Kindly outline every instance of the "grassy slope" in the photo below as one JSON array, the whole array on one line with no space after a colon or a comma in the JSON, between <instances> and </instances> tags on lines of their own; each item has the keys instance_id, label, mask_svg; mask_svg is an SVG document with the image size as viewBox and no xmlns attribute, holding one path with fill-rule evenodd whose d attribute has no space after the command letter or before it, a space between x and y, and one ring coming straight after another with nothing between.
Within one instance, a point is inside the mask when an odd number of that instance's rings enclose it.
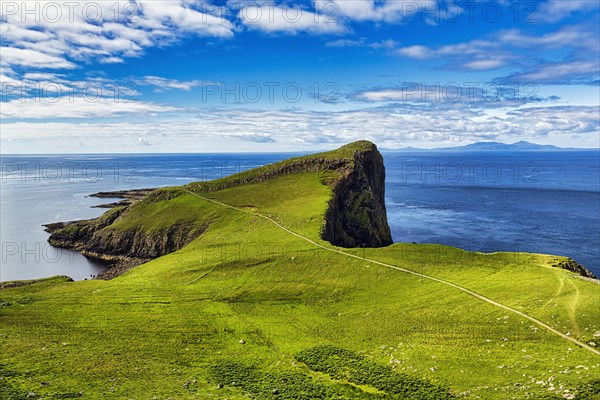
<instances>
[{"instance_id":1,"label":"grassy slope","mask_svg":"<svg viewBox=\"0 0 600 400\"><path fill-rule=\"evenodd\" d=\"M256 366L261 373L297 373L329 387L334 384L326 374L311 372L293 356L315 345L332 344L363 353L373 361L450 388L455 393L470 398L500 399L530 398L530 394L548 393L548 386L572 388L581 382L600 377L599 357L535 326L530 322L445 285L319 249L285 232L262 218L232 210L185 193L174 199L140 205L131 218L120 222L122 228L190 219L212 223L204 234L182 250L145 264L112 281L87 281L66 284L63 279L45 280L34 285L0 291L0 301L13 303L0 309L1 374L13 389L48 396L77 396L83 391L83 398L199 398L244 399L244 390L238 386L216 387L222 378L214 376L210 366L227 361ZM600 331L599 290L596 284L572 278L567 271L549 268L555 257L512 253L476 254L442 246L397 244L381 249L353 250L370 258L444 278L523 311L583 340L591 340L594 333ZM321 173L303 173L214 192L205 195L226 203L272 216L287 227L317 241L330 189L321 184ZM362 390L343 387L353 393L378 393L370 386Z\"/></svg>"}]
</instances>

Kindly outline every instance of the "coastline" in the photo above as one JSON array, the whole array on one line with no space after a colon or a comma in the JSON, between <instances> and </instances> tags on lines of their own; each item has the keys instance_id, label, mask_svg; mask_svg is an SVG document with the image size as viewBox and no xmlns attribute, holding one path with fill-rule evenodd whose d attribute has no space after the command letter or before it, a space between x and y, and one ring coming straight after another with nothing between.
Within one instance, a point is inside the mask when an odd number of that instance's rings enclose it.
<instances>
[{"instance_id":1,"label":"coastline","mask_svg":"<svg viewBox=\"0 0 600 400\"><path fill-rule=\"evenodd\" d=\"M133 257L110 254L88 250L77 244L70 243L53 238L53 234L62 230L83 223L100 219L110 212L116 210L124 211L128 207L144 198L155 189L151 188L146 188L142 189L137 189L99 192L90 194L86 197L93 197L107 199L122 199L115 202L105 203L92 207L95 208L109 209L99 217L91 220L80 220L61 222L48 223L43 225L45 231L51 235L48 239L48 243L54 247L68 249L78 252L87 258L106 265L104 269L96 275L93 279L109 280L135 267L151 260L153 258Z\"/></svg>"}]
</instances>

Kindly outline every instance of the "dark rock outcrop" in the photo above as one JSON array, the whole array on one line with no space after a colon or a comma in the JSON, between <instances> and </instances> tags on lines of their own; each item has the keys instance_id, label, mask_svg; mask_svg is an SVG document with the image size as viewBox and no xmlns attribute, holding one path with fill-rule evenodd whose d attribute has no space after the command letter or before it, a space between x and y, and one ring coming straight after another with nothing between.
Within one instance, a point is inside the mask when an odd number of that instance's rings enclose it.
<instances>
[{"instance_id":1,"label":"dark rock outcrop","mask_svg":"<svg viewBox=\"0 0 600 400\"><path fill-rule=\"evenodd\" d=\"M130 196L127 192L113 192L104 197L103 193L91 196L116 198L116 195L123 196L127 202L127 206L114 206L98 218L87 220L54 223L45 225L46 231L51 234L48 241L52 246L77 251L87 257L105 262L110 266L97 277L110 279L140 264L175 251L186 245L205 231L208 225L196 226L192 224L177 223L165 228L150 231L146 231L139 228L123 230L110 226L127 213L131 207L144 198L137 190ZM144 189L148 198L156 197L160 198L166 195L155 192L149 193L148 189Z\"/></svg>"},{"instance_id":2,"label":"dark rock outcrop","mask_svg":"<svg viewBox=\"0 0 600 400\"><path fill-rule=\"evenodd\" d=\"M571 258L567 258L566 260L561 261L557 264L554 264L555 267L557 267L568 270L582 276L587 278L598 279L593 273L583 266Z\"/></svg>"},{"instance_id":3,"label":"dark rock outcrop","mask_svg":"<svg viewBox=\"0 0 600 400\"><path fill-rule=\"evenodd\" d=\"M67 248L78 251L87 256L112 261L116 260L122 257L143 259L148 260L168 254L181 248L190 242L205 230L206 226L194 229L184 224L176 224L166 228L148 232L138 229L127 230L123 231L109 227L105 228L94 220L69 222L62 227L53 232L48 240L51 245L58 247Z\"/></svg>"},{"instance_id":4,"label":"dark rock outcrop","mask_svg":"<svg viewBox=\"0 0 600 400\"><path fill-rule=\"evenodd\" d=\"M97 205L93 208L112 208L130 205L135 202L141 200L156 189L145 188L147 189L122 190L118 191L102 192L91 194L89 197L105 198L110 199L123 199L116 202Z\"/></svg>"},{"instance_id":5,"label":"dark rock outcrop","mask_svg":"<svg viewBox=\"0 0 600 400\"><path fill-rule=\"evenodd\" d=\"M389 245L393 243L387 220L385 204L385 170L382 156L375 145L368 142L363 143L364 150L356 151L352 162L342 172L342 177L338 180L333 189L333 194L325 215L325 223L322 233L322 238L338 246L351 248L356 247L380 247Z\"/></svg>"}]
</instances>

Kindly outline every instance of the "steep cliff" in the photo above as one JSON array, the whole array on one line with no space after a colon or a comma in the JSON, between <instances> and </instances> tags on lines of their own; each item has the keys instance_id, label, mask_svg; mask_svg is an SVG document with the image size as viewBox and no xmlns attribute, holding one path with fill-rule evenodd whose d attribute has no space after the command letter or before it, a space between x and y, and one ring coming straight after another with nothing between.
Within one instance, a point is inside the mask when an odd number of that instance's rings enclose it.
<instances>
[{"instance_id":1,"label":"steep cliff","mask_svg":"<svg viewBox=\"0 0 600 400\"><path fill-rule=\"evenodd\" d=\"M88 257L104 261L111 265L98 277L108 279L114 277L133 267L158 257L168 254L181 248L203 233L208 228L208 223L174 219L167 224L160 226L146 226L142 224L121 226L119 222L138 219L136 205L143 201L146 208L153 203L165 202L178 196L178 192L167 189L160 189L149 192L144 198L134 199L125 192L119 192L127 201L125 206L113 206L101 216L95 219L49 224L45 225L47 232L51 233L48 242L55 247L65 248L77 251Z\"/></svg>"},{"instance_id":2,"label":"steep cliff","mask_svg":"<svg viewBox=\"0 0 600 400\"><path fill-rule=\"evenodd\" d=\"M51 235L48 240L50 244L56 247L68 248L79 251L86 255L110 261L123 257L146 259L153 259L177 250L188 243L204 231L205 227L190 229L189 225L181 223L153 231L145 231L141 229L119 230L106 225L104 226L96 220L86 220L84 221L76 221L60 225L56 224L55 229L47 228Z\"/></svg>"},{"instance_id":3,"label":"steep cliff","mask_svg":"<svg viewBox=\"0 0 600 400\"><path fill-rule=\"evenodd\" d=\"M216 181L194 183L187 186L192 190L203 193L225 189L244 184L256 183L287 174L320 171L325 173L323 182L332 188L332 196L326 212L321 237L333 244L342 247L383 247L393 243L387 220L385 204L385 169L382 156L375 145L368 141L357 141L330 152L295 158L272 164Z\"/></svg>"},{"instance_id":4,"label":"steep cliff","mask_svg":"<svg viewBox=\"0 0 600 400\"><path fill-rule=\"evenodd\" d=\"M380 247L392 244L391 232L388 225L385 204L385 170L382 157L375 145L369 142L362 142L363 150L354 152L354 158L349 167L344 170L342 176L335 185L328 209L325 215L325 224L322 234L322 238L337 246L346 247Z\"/></svg>"}]
</instances>

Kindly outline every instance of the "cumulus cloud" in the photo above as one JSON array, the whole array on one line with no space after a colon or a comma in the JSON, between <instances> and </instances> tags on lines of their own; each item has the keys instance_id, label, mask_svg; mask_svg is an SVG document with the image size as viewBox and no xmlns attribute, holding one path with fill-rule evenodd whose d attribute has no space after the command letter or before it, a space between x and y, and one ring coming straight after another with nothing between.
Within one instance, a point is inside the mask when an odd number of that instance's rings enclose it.
<instances>
[{"instance_id":1,"label":"cumulus cloud","mask_svg":"<svg viewBox=\"0 0 600 400\"><path fill-rule=\"evenodd\" d=\"M522 30L514 29L502 30L496 34L494 40L498 41L502 43L520 48L537 48L541 47L547 49L559 49L567 47L581 49L588 51L599 51L600 41L598 37L598 26L586 24L581 25L571 25L565 26L553 32L538 36L525 34Z\"/></svg>"},{"instance_id":2,"label":"cumulus cloud","mask_svg":"<svg viewBox=\"0 0 600 400\"><path fill-rule=\"evenodd\" d=\"M196 87L208 84L215 84L213 83L196 80L184 81L155 76L146 76L139 78L133 78L132 80L136 83L141 85L154 86L156 91L162 91L170 89L174 89L188 91L195 87Z\"/></svg>"},{"instance_id":3,"label":"cumulus cloud","mask_svg":"<svg viewBox=\"0 0 600 400\"><path fill-rule=\"evenodd\" d=\"M424 59L429 58L435 55L435 51L425 46L417 45L409 46L397 49L395 53L398 55L407 57L415 59Z\"/></svg>"},{"instance_id":4,"label":"cumulus cloud","mask_svg":"<svg viewBox=\"0 0 600 400\"><path fill-rule=\"evenodd\" d=\"M581 24L582 25L566 26L544 35L530 35L518 29L501 30L481 39L434 47L419 45L411 45L399 48L392 52L396 55L417 60L440 60L444 69L476 72L521 66L524 72L512 74L519 81L529 81L543 83L550 82L555 83L560 82L581 81L582 75L586 75L589 81L597 80L597 56L600 51L600 33L597 25ZM536 58L531 58L532 50L536 50ZM552 60L561 57L560 61ZM574 77L568 77L572 72Z\"/></svg>"},{"instance_id":5,"label":"cumulus cloud","mask_svg":"<svg viewBox=\"0 0 600 400\"><path fill-rule=\"evenodd\" d=\"M543 63L533 66L526 70L503 77L497 79L498 82L532 82L550 84L588 84L597 85L600 80L600 61L596 60L584 61L571 61Z\"/></svg>"},{"instance_id":6,"label":"cumulus cloud","mask_svg":"<svg viewBox=\"0 0 600 400\"><path fill-rule=\"evenodd\" d=\"M62 57L44 53L36 50L8 47L0 47L0 53L2 56L2 60L0 61L0 65L7 66L15 66L40 68L55 69L72 69L76 67L76 65Z\"/></svg>"},{"instance_id":7,"label":"cumulus cloud","mask_svg":"<svg viewBox=\"0 0 600 400\"><path fill-rule=\"evenodd\" d=\"M434 106L438 109L460 108L469 107L475 109L487 109L513 107L517 107L527 104L535 103L554 102L561 98L556 95L544 97L537 95L537 87L529 85L515 85L481 84L474 82L460 84L452 82L446 84L432 83L407 82L396 87L370 89L357 92L350 97L356 100L370 102L390 102L412 104L420 104Z\"/></svg>"},{"instance_id":8,"label":"cumulus cloud","mask_svg":"<svg viewBox=\"0 0 600 400\"><path fill-rule=\"evenodd\" d=\"M395 48L399 43L391 39L387 40L371 42L362 37L358 39L339 39L325 43L325 47L366 47L374 49L391 49Z\"/></svg>"},{"instance_id":9,"label":"cumulus cloud","mask_svg":"<svg viewBox=\"0 0 600 400\"><path fill-rule=\"evenodd\" d=\"M225 136L235 138L245 141L259 143L275 143L276 141L271 134L267 133L253 132L246 132L242 133L231 133Z\"/></svg>"},{"instance_id":10,"label":"cumulus cloud","mask_svg":"<svg viewBox=\"0 0 600 400\"><path fill-rule=\"evenodd\" d=\"M515 55L510 51L503 48L501 43L497 41L485 40L475 40L467 42L441 46L436 48L419 45L406 46L395 50L394 53L399 56L420 60L436 58L441 59L445 62L445 67L452 69L472 71L476 71L497 69L507 65L509 61L515 59Z\"/></svg>"},{"instance_id":11,"label":"cumulus cloud","mask_svg":"<svg viewBox=\"0 0 600 400\"><path fill-rule=\"evenodd\" d=\"M88 102L98 102L97 107L106 106L105 115L120 114L126 114L127 109L118 106L114 110L110 110L111 104L124 101L140 101L142 96L144 87L153 88L154 92L163 92L169 90L189 91L197 87L205 85L218 85L218 83L196 80L180 80L152 75L140 77L132 76L121 79L111 79L107 77L88 77L84 79L73 79L70 73L38 72L29 72L19 75L7 70L7 74L0 74L0 105L4 108L6 102L13 100L20 100L23 109L27 109L29 103L68 103L80 100ZM86 115L75 112L73 117L82 118ZM56 116L60 118L64 116L59 112ZM135 108L130 111L137 112L141 110ZM104 112L98 111L99 116ZM67 104L67 111L71 105Z\"/></svg>"},{"instance_id":12,"label":"cumulus cloud","mask_svg":"<svg viewBox=\"0 0 600 400\"><path fill-rule=\"evenodd\" d=\"M225 38L233 36L234 24L222 16L218 7L206 7L206 2L187 0L163 1L86 1L76 2L54 2L50 1L16 2L3 6L0 18L0 28L5 46L2 50L2 67L16 67L64 69L73 68L82 61L97 61L103 63L120 63L127 57L141 56L146 48L171 43L186 35L195 35Z\"/></svg>"},{"instance_id":13,"label":"cumulus cloud","mask_svg":"<svg viewBox=\"0 0 600 400\"><path fill-rule=\"evenodd\" d=\"M530 137L544 137L556 132L560 132L572 134L597 134L600 129L600 122L597 117L600 113L600 107L596 106L558 106L556 107L543 107L527 108L510 111L506 115L505 120L522 127Z\"/></svg>"}]
</instances>

